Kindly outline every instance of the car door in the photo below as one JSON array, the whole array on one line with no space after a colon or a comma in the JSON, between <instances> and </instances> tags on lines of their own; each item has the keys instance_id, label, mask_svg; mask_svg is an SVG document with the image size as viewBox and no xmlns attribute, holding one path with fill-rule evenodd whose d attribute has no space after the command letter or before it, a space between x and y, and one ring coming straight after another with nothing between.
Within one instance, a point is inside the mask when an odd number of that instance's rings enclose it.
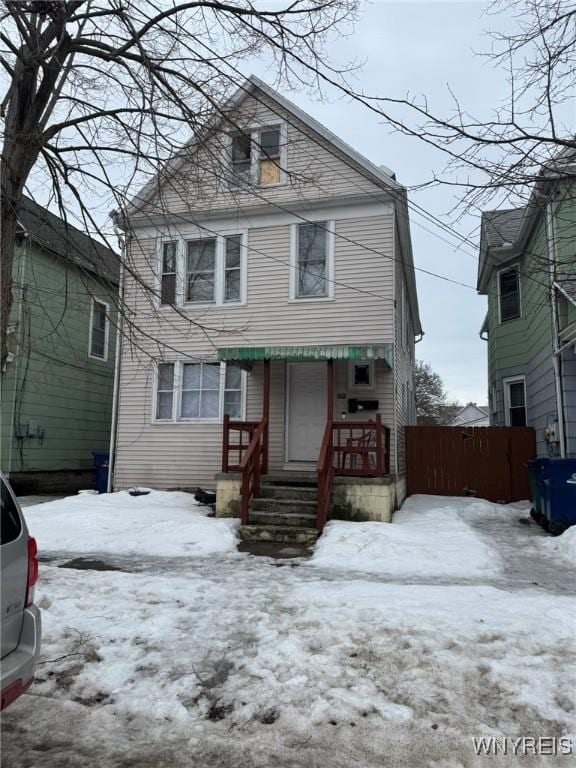
<instances>
[{"instance_id":1,"label":"car door","mask_svg":"<svg viewBox=\"0 0 576 768\"><path fill-rule=\"evenodd\" d=\"M16 501L4 478L0 475L1 535L0 541L1 613L1 658L5 656L17 647L21 632L26 596L28 573L27 531Z\"/></svg>"}]
</instances>

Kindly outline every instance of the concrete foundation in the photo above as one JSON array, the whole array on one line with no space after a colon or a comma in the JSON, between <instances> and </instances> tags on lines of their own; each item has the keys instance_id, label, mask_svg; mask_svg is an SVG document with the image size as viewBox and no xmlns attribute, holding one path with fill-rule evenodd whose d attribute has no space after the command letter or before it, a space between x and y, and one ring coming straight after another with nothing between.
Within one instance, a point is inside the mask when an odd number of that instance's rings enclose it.
<instances>
[{"instance_id":1,"label":"concrete foundation","mask_svg":"<svg viewBox=\"0 0 576 768\"><path fill-rule=\"evenodd\" d=\"M328 515L330 519L389 522L394 512L404 501L406 494L405 476L397 477L390 475L382 478L335 477L333 483L332 499ZM216 474L216 517L238 517L240 513L240 501L241 475L238 473ZM296 477L287 473L287 481ZM280 476L274 475L276 481L280 480Z\"/></svg>"},{"instance_id":2,"label":"concrete foundation","mask_svg":"<svg viewBox=\"0 0 576 768\"><path fill-rule=\"evenodd\" d=\"M221 473L216 476L216 504L215 511L216 517L240 517L241 481L241 477L240 473Z\"/></svg>"},{"instance_id":3,"label":"concrete foundation","mask_svg":"<svg viewBox=\"0 0 576 768\"><path fill-rule=\"evenodd\" d=\"M395 478L391 476L380 478L335 477L333 482L332 501L329 515L330 519L389 522L396 507L396 485Z\"/></svg>"}]
</instances>

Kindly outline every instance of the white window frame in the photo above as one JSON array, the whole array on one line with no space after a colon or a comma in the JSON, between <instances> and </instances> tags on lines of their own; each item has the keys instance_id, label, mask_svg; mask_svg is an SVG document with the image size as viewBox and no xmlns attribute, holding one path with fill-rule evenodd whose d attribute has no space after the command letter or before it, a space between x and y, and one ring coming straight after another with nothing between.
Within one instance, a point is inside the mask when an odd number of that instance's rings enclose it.
<instances>
[{"instance_id":1,"label":"white window frame","mask_svg":"<svg viewBox=\"0 0 576 768\"><path fill-rule=\"evenodd\" d=\"M325 276L326 284L326 295L299 296L297 292L298 280L298 228L301 224L320 224L324 220L293 223L290 227L290 261L289 294L290 301L306 303L306 302L329 301L334 300L335 246L335 219L326 219L325 223L326 227L326 268Z\"/></svg>"},{"instance_id":2,"label":"white window frame","mask_svg":"<svg viewBox=\"0 0 576 768\"><path fill-rule=\"evenodd\" d=\"M160 311L173 308L171 304L161 304L161 290L163 247L165 243L176 242L176 307L189 309L217 307L221 309L238 307L247 303L248 250L248 232L247 228L238 228L220 229L215 233L207 233L199 228L181 233L176 237L162 237L158 239L156 282L156 306ZM186 300L187 282L187 242L201 239L216 239L215 268L215 284L214 301L195 302ZM241 238L240 251L241 255L240 268L240 299L232 301L224 301L225 277L225 245L226 237L238 234Z\"/></svg>"},{"instance_id":3,"label":"white window frame","mask_svg":"<svg viewBox=\"0 0 576 768\"><path fill-rule=\"evenodd\" d=\"M288 181L287 164L287 157L288 137L286 121L281 119L265 124L252 124L244 128L239 132L249 135L251 140L251 149L250 184L260 189L271 189L286 185ZM262 132L276 129L280 129L280 172L279 181L274 184L259 184L260 136ZM232 145L233 137L240 131L232 131L227 138L227 157L231 175L232 173ZM235 184L231 178L226 184L229 191L245 191L245 187L240 184Z\"/></svg>"},{"instance_id":4,"label":"white window frame","mask_svg":"<svg viewBox=\"0 0 576 768\"><path fill-rule=\"evenodd\" d=\"M357 360L349 360L348 371L348 388L352 390L372 391L375 387L375 371L374 360L368 359ZM368 364L369 368L369 384L365 385L354 384L354 367L359 364L365 365Z\"/></svg>"},{"instance_id":5,"label":"white window frame","mask_svg":"<svg viewBox=\"0 0 576 768\"><path fill-rule=\"evenodd\" d=\"M162 311L173 307L173 306L182 306L183 296L182 265L182 239L180 235L176 236L163 235L157 238L156 261L155 284L155 296L154 303L157 309ZM176 252L175 256L176 270L175 305L163 304L161 300L163 265L163 248L166 243L176 243Z\"/></svg>"},{"instance_id":6,"label":"white window frame","mask_svg":"<svg viewBox=\"0 0 576 768\"><path fill-rule=\"evenodd\" d=\"M518 375L514 376L506 377L502 379L503 388L504 410L505 426L511 426L510 411L510 385L515 383L522 382L524 390L524 405L526 420L526 425L528 425L528 408L525 375Z\"/></svg>"},{"instance_id":7,"label":"white window frame","mask_svg":"<svg viewBox=\"0 0 576 768\"><path fill-rule=\"evenodd\" d=\"M186 359L178 360L158 360L154 366L154 378L152 392L151 424L181 424L206 423L218 424L222 423L224 414L225 372L226 362L202 361ZM220 365L219 378L219 412L217 417L181 417L181 407L183 372L183 364L202 362L206 364ZM174 364L174 386L171 419L160 419L156 417L158 392L159 364ZM247 401L247 372L242 369L241 374L242 393L241 398L241 415L238 420L246 421Z\"/></svg>"},{"instance_id":8,"label":"white window frame","mask_svg":"<svg viewBox=\"0 0 576 768\"><path fill-rule=\"evenodd\" d=\"M522 299L521 276L520 263L516 262L500 269L496 272L497 288L498 314L498 320L499 324L502 324L514 321L522 318L523 314ZM518 283L519 315L516 317L502 320L501 311L501 299L500 276L503 273L511 270L511 269L516 269L517 273Z\"/></svg>"},{"instance_id":9,"label":"white window frame","mask_svg":"<svg viewBox=\"0 0 576 768\"><path fill-rule=\"evenodd\" d=\"M89 328L89 337L88 354L89 358L105 363L108 362L109 342L110 316L110 304L96 297L92 297L91 302ZM92 354L93 318L94 314L95 302L105 307L105 328L104 351L104 356L102 357Z\"/></svg>"}]
</instances>

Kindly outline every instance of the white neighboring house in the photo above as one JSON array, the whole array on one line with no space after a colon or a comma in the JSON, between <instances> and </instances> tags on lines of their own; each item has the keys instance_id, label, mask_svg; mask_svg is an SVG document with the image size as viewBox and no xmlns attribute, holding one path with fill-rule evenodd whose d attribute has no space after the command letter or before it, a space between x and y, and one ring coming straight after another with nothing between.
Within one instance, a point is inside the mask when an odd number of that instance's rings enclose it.
<instances>
[{"instance_id":1,"label":"white neighboring house","mask_svg":"<svg viewBox=\"0 0 576 768\"><path fill-rule=\"evenodd\" d=\"M474 403L467 403L445 426L470 426L485 427L489 426L489 409L488 405L484 406L479 406Z\"/></svg>"},{"instance_id":2,"label":"white neighboring house","mask_svg":"<svg viewBox=\"0 0 576 768\"><path fill-rule=\"evenodd\" d=\"M332 472L324 459L323 482L348 485L331 507L360 518L385 519L405 495L403 426L416 423L413 375L415 338L421 333L405 190L390 171L374 165L277 92L251 76L225 106L206 139L192 142L182 156L140 192L126 212L129 228L127 259L144 280L157 284L156 308L151 312L150 299L131 276L126 275L126 294L134 312L133 326L146 329L135 344L123 344L114 484L117 489L141 484L166 489L218 486L217 514L231 514L238 506L242 476L251 473L315 480L324 440ZM357 486L371 482L375 496L370 510L353 498L352 477ZM240 464L256 440L258 459L248 470ZM215 155L228 167L214 170ZM360 421L366 428L344 429Z\"/></svg>"}]
</instances>

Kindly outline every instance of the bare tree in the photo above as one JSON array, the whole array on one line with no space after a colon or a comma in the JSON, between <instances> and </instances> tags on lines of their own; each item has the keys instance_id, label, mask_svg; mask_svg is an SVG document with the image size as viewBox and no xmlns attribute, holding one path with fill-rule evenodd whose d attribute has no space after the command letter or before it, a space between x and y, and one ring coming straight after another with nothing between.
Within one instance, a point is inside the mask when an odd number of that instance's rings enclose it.
<instances>
[{"instance_id":1,"label":"bare tree","mask_svg":"<svg viewBox=\"0 0 576 768\"><path fill-rule=\"evenodd\" d=\"M397 120L391 121L395 128L430 143L446 153L448 160L445 170L433 183L450 184L463 190L459 211L475 213L493 199L518 205L526 202L535 181L551 177L573 177L576 146L574 102L576 90L576 3L572 0L496 0L489 7L486 18L496 26L490 33L491 49L482 55L500 71L508 86L508 96L502 103L493 105L489 114L479 114L453 91L453 108L450 114L439 114L424 96L397 100L396 105L409 111L403 125ZM512 22L512 32L497 31L500 22ZM390 99L376 100L382 105ZM513 19L503 19L505 12Z\"/></svg>"},{"instance_id":2,"label":"bare tree","mask_svg":"<svg viewBox=\"0 0 576 768\"><path fill-rule=\"evenodd\" d=\"M1 273L0 364L3 371L7 355L7 331L12 301L12 269L19 210L24 192L32 183L45 186L64 219L68 208L76 210L84 228L110 244L111 228L102 227L93 209L95 200L107 203L114 194L118 208L124 208L131 191L153 176L182 150L191 133L199 137L208 131L215 112L222 114L223 99L237 83L227 69L248 57L265 56L273 60L275 77L314 88L321 79L340 83L344 72L330 66L323 47L330 34L344 28L355 19L357 0L286 0L285 5L254 3L249 0L167 0L69 0L65 1L35 0L20 2L4 0L0 23L0 61L6 86L1 108L5 123L0 172ZM156 288L134 272L129 276L152 295Z\"/></svg>"},{"instance_id":3,"label":"bare tree","mask_svg":"<svg viewBox=\"0 0 576 768\"><path fill-rule=\"evenodd\" d=\"M415 366L414 377L416 408L416 413L419 424L438 425L444 424L452 418L460 407L456 402L449 402L443 381L439 374L434 371L429 363L417 359Z\"/></svg>"}]
</instances>

